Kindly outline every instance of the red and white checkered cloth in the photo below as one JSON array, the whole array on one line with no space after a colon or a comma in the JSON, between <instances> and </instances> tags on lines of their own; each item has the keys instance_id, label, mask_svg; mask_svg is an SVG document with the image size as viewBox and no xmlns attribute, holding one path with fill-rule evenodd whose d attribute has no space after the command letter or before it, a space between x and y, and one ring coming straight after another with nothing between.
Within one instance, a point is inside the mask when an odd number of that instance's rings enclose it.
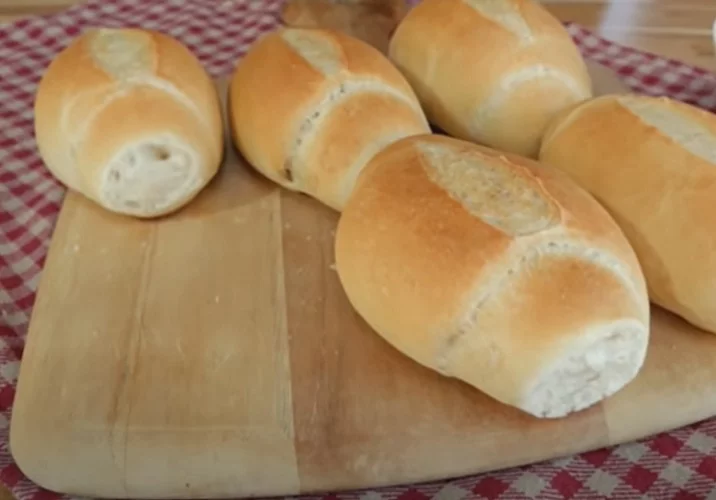
<instances>
[{"instance_id":1,"label":"red and white checkered cloth","mask_svg":"<svg viewBox=\"0 0 716 500\"><path fill-rule=\"evenodd\" d=\"M26 19L0 27L0 481L22 500L57 499L61 496L40 489L24 477L12 460L8 447L8 428L19 364L39 276L64 190L45 170L35 150L33 131L33 99L37 81L53 57L75 36L89 26L139 26L164 31L178 38L195 52L213 76L229 75L238 59L258 35L276 26L281 0L94 0L56 15ZM329 495L324 498L371 500L459 500L469 498L502 499L543 498L558 499L635 498L716 500L716 419L638 442L544 463L440 483ZM605 41L577 25L567 26L585 56L618 71L628 85L638 92L671 96L716 111L716 74Z\"/></svg>"}]
</instances>

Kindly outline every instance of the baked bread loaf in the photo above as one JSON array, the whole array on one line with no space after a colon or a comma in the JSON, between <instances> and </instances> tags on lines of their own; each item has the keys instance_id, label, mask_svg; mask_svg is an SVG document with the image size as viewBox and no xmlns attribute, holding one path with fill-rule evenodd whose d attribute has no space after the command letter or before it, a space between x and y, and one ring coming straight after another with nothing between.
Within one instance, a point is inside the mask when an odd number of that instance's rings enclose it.
<instances>
[{"instance_id":1,"label":"baked bread loaf","mask_svg":"<svg viewBox=\"0 0 716 500\"><path fill-rule=\"evenodd\" d=\"M609 210L630 241L641 263L652 301L701 328L716 333L716 115L693 106L667 98L632 95L608 95L591 100L562 113L547 130L540 152L540 160L564 171L591 193Z\"/></svg>"},{"instance_id":2,"label":"baked bread loaf","mask_svg":"<svg viewBox=\"0 0 716 500\"><path fill-rule=\"evenodd\" d=\"M430 121L452 136L480 143L494 148L536 158L543 131L550 118L563 109L592 96L590 78L581 55L564 27L540 4L531 0L423 0L406 15L394 34L389 47L389 55L414 88Z\"/></svg>"},{"instance_id":3,"label":"baked bread loaf","mask_svg":"<svg viewBox=\"0 0 716 500\"><path fill-rule=\"evenodd\" d=\"M99 29L86 32L77 38L52 61L40 82L35 101L35 131L38 150L48 169L64 184L110 211L138 217L152 217L169 214L187 204L201 191L217 172L222 159L224 142L220 102L211 79L195 56L177 40L158 32L136 29Z\"/></svg>"},{"instance_id":4,"label":"baked bread loaf","mask_svg":"<svg viewBox=\"0 0 716 500\"><path fill-rule=\"evenodd\" d=\"M336 270L351 305L379 335L407 356L440 373L463 380L497 400L538 417L560 417L589 406L616 392L632 379L643 365L649 334L650 312L645 284L636 256L618 226L597 201L562 173L516 155L507 155L469 142L438 135L408 137L382 150L365 168L340 218L335 241Z\"/></svg>"},{"instance_id":5,"label":"baked bread loaf","mask_svg":"<svg viewBox=\"0 0 716 500\"><path fill-rule=\"evenodd\" d=\"M230 83L229 112L233 140L241 154L260 173L285 188L304 193L337 210L341 210L361 169L374 154L392 142L407 136L430 132L429 126L415 94L398 70L376 49L365 42L333 30L294 28L284 28L269 34L255 43L237 66Z\"/></svg>"}]
</instances>

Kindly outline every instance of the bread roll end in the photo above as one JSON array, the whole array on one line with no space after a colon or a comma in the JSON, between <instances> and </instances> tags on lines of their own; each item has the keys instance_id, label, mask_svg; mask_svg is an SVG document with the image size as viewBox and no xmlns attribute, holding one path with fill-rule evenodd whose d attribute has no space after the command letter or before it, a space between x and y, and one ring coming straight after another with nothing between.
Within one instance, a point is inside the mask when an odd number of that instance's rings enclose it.
<instances>
[{"instance_id":1,"label":"bread roll end","mask_svg":"<svg viewBox=\"0 0 716 500\"><path fill-rule=\"evenodd\" d=\"M609 325L602 325L583 336L575 337L575 342L556 360L539 375L534 383L525 393L522 400L517 406L530 414L544 418L559 418L574 412L588 408L614 394L632 381L642 367L646 354L649 334L644 324L633 320L616 321Z\"/></svg>"},{"instance_id":2,"label":"bread roll end","mask_svg":"<svg viewBox=\"0 0 716 500\"><path fill-rule=\"evenodd\" d=\"M157 137L151 137L129 145L119 150L102 172L99 189L99 200L102 205L113 211L141 217L150 214L157 214L171 211L185 203L196 195L202 186L201 172L206 170L199 165L201 157L195 150L176 140Z\"/></svg>"}]
</instances>

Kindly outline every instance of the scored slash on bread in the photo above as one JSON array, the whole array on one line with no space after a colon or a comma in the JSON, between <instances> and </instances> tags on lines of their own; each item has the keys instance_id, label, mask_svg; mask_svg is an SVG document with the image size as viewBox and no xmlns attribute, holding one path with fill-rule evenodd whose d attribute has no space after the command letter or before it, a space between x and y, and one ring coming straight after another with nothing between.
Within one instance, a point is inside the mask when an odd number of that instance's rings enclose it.
<instances>
[{"instance_id":1,"label":"scored slash on bread","mask_svg":"<svg viewBox=\"0 0 716 500\"><path fill-rule=\"evenodd\" d=\"M435 135L404 138L378 153L365 168L339 220L335 244L337 273L352 306L380 336L412 359L443 374L461 379L496 399L538 417L560 417L588 407L621 389L635 377L644 362L649 337L650 309L644 280L637 258L619 227L595 199L560 172L520 157L508 155L453 138Z\"/></svg>"}]
</instances>

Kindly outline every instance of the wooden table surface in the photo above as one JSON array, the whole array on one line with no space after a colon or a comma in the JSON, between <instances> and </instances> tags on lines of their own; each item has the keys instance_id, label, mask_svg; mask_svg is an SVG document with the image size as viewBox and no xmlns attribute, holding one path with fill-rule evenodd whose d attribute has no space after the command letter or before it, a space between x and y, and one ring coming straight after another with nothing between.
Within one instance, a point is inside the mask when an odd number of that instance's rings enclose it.
<instances>
[{"instance_id":1,"label":"wooden table surface","mask_svg":"<svg viewBox=\"0 0 716 500\"><path fill-rule=\"evenodd\" d=\"M563 20L576 22L591 29L609 39L679 60L711 70L716 72L716 60L711 33L711 27L716 16L716 0L542 0L554 14ZM82 0L0 0L0 22L9 22L24 16L57 12ZM0 486L0 500L8 500L13 497Z\"/></svg>"}]
</instances>

